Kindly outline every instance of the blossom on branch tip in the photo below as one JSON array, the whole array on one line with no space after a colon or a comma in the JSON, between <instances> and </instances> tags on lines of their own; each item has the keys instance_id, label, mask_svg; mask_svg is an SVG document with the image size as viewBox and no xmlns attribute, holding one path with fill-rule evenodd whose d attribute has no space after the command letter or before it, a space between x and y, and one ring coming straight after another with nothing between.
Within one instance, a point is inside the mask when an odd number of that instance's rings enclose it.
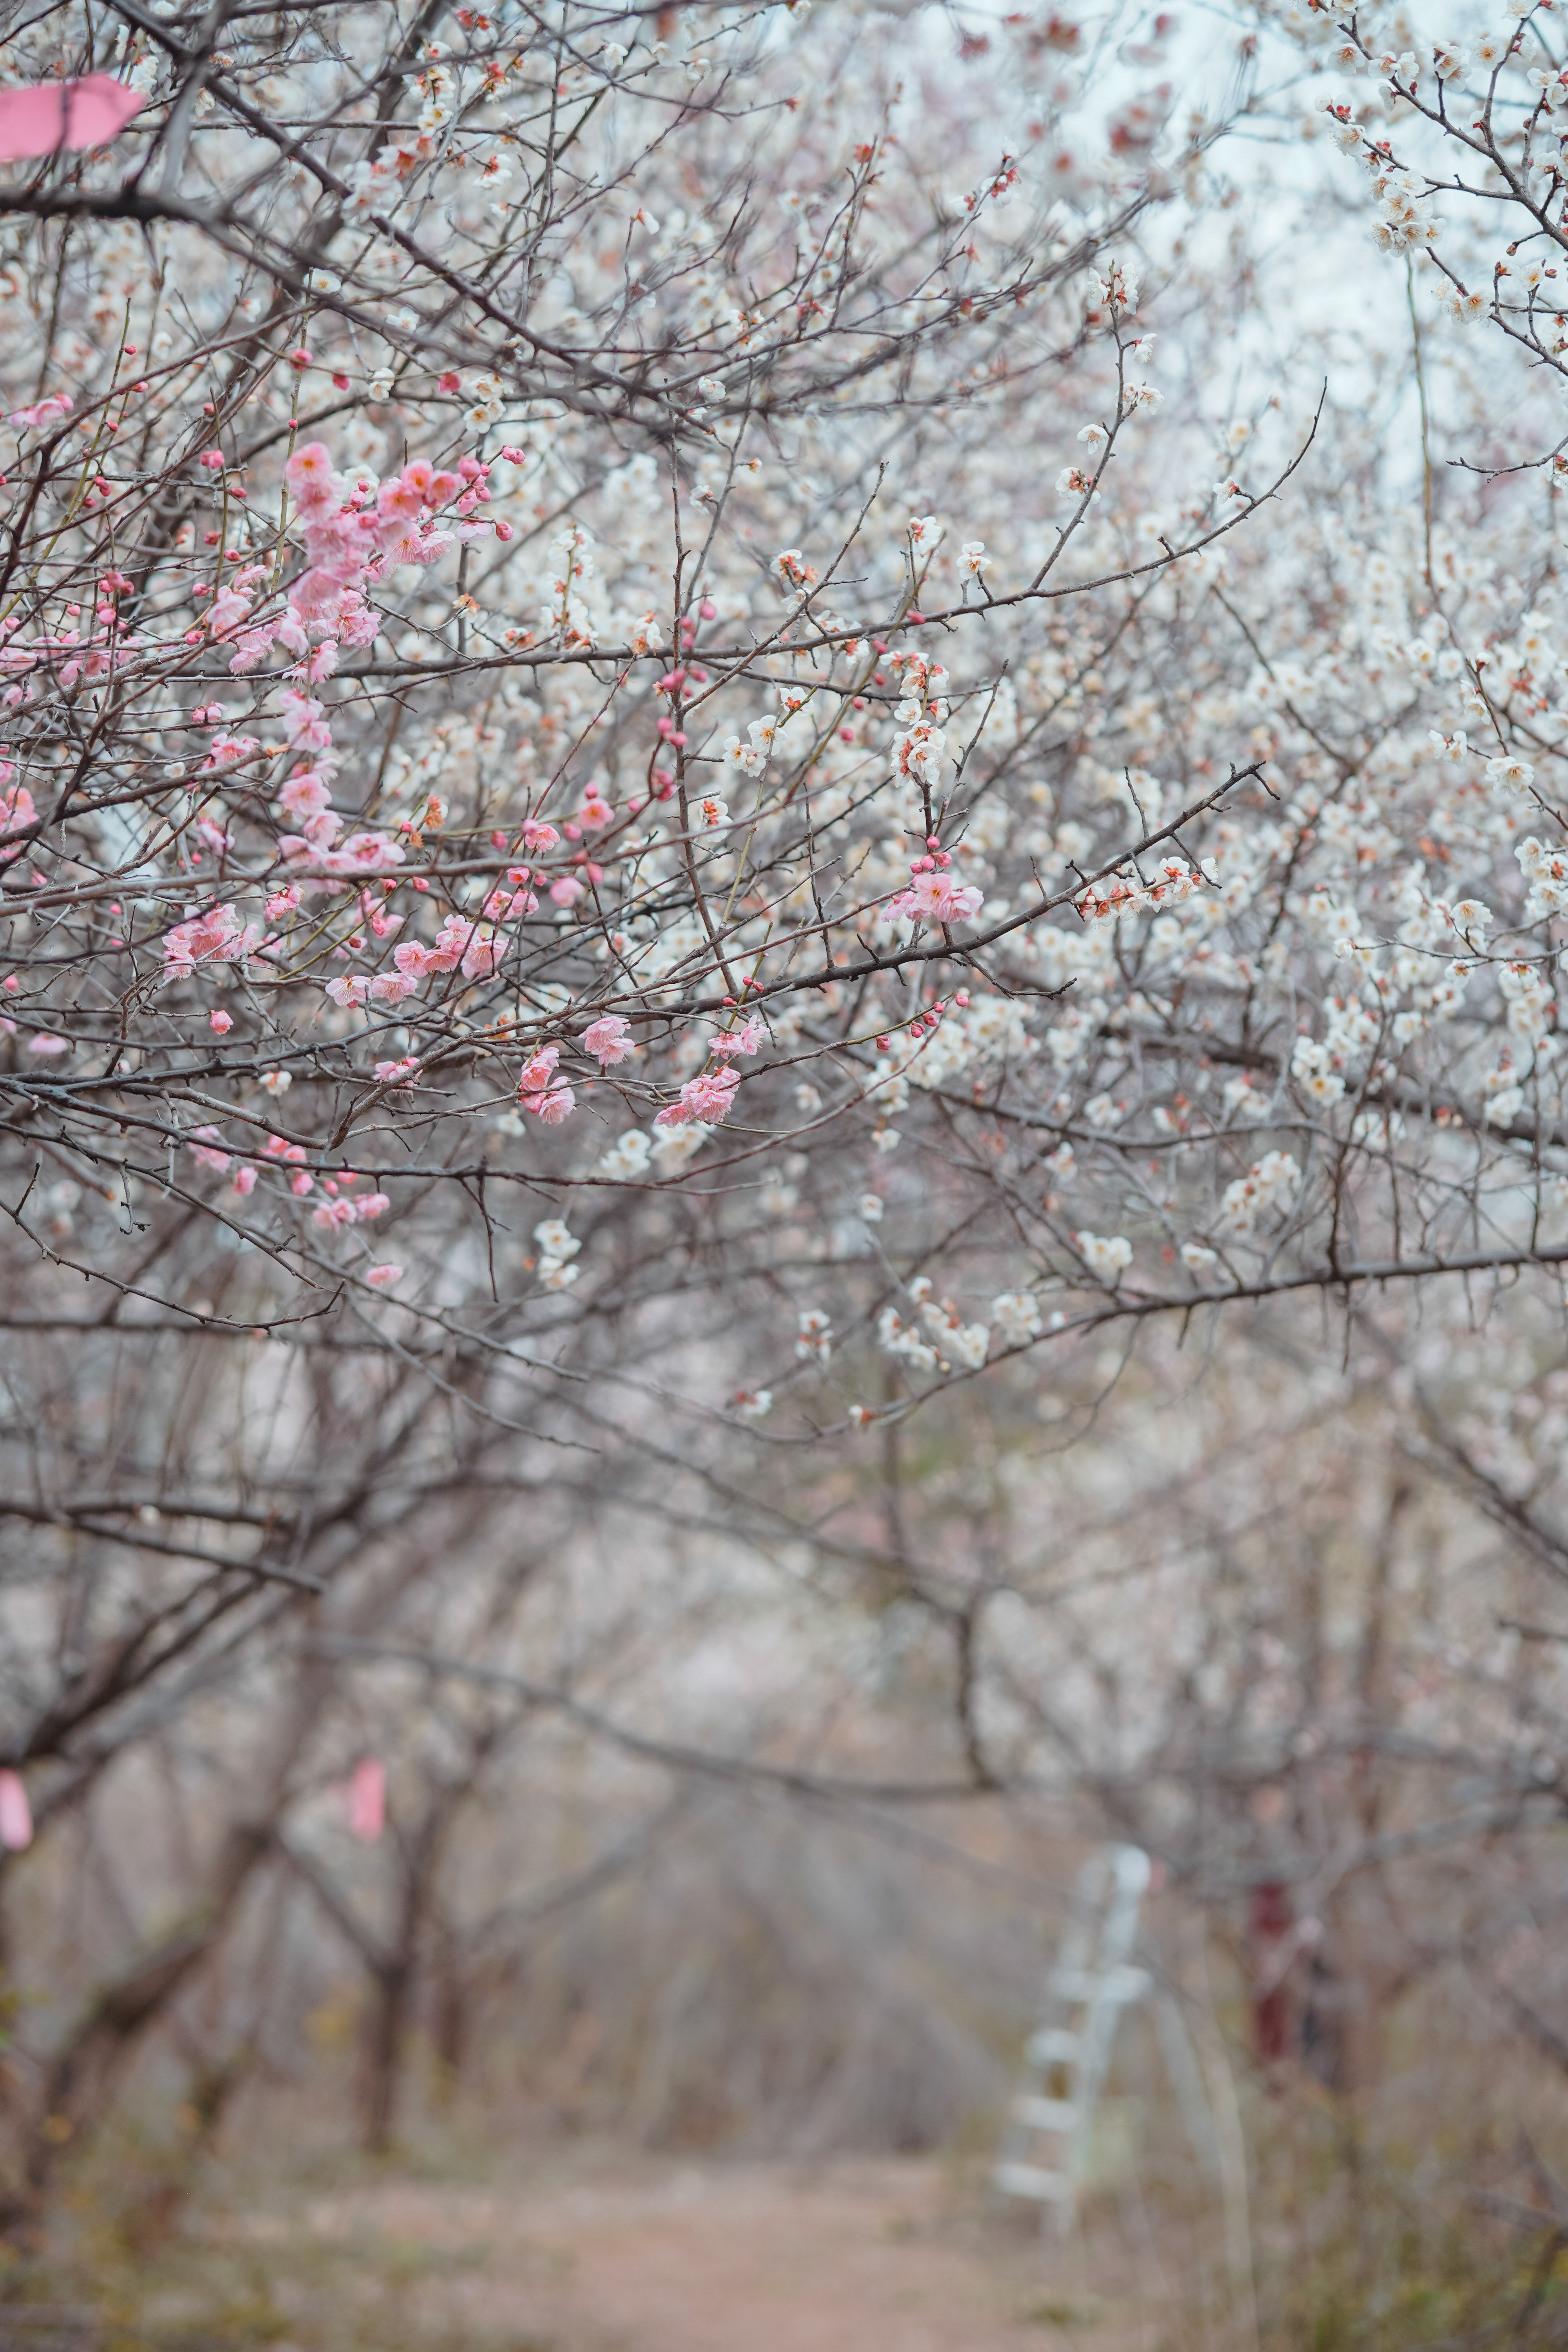
<instances>
[{"instance_id":1,"label":"blossom on branch tip","mask_svg":"<svg viewBox=\"0 0 1568 2352\"><path fill-rule=\"evenodd\" d=\"M1121 1276L1131 1265L1132 1246L1124 1236L1101 1237L1086 1229L1072 1233L1071 1239L1089 1271L1100 1280L1110 1286L1116 1286Z\"/></svg>"},{"instance_id":2,"label":"blossom on branch tip","mask_svg":"<svg viewBox=\"0 0 1568 2352\"><path fill-rule=\"evenodd\" d=\"M543 1091L552 1083L559 1058L560 1048L553 1044L542 1046L534 1052L523 1067L520 1076L519 1089L521 1095L536 1094Z\"/></svg>"},{"instance_id":3,"label":"blossom on branch tip","mask_svg":"<svg viewBox=\"0 0 1568 2352\"><path fill-rule=\"evenodd\" d=\"M206 760L203 762L204 772L220 772L237 766L255 756L262 749L258 740L247 737L228 737L220 735L213 739Z\"/></svg>"},{"instance_id":4,"label":"blossom on branch tip","mask_svg":"<svg viewBox=\"0 0 1568 2352\"><path fill-rule=\"evenodd\" d=\"M583 1049L598 1060L603 1070L616 1066L638 1050L629 1033L629 1027L626 1016L612 1013L596 1020L584 1034L582 1041Z\"/></svg>"},{"instance_id":5,"label":"blossom on branch tip","mask_svg":"<svg viewBox=\"0 0 1568 2352\"><path fill-rule=\"evenodd\" d=\"M9 784L0 794L0 835L32 825L36 821L37 814L33 794L24 786ZM7 849L0 845L0 862L8 862L22 854L22 846L18 845ZM7 761L0 770L0 780L15 772Z\"/></svg>"},{"instance_id":6,"label":"blossom on branch tip","mask_svg":"<svg viewBox=\"0 0 1568 2352\"><path fill-rule=\"evenodd\" d=\"M335 503L341 496L341 485L334 470L330 451L325 444L318 440L295 450L285 466L285 478L297 508L303 513L318 512Z\"/></svg>"},{"instance_id":7,"label":"blossom on branch tip","mask_svg":"<svg viewBox=\"0 0 1568 2352\"><path fill-rule=\"evenodd\" d=\"M1238 1235L1249 1234L1259 1219L1271 1210L1289 1204L1300 1189L1301 1170L1293 1157L1276 1150L1266 1154L1247 1174L1227 1185L1220 1204L1220 1221L1226 1231Z\"/></svg>"},{"instance_id":8,"label":"blossom on branch tip","mask_svg":"<svg viewBox=\"0 0 1568 2352\"><path fill-rule=\"evenodd\" d=\"M1534 770L1532 764L1518 756L1505 755L1489 759L1486 765L1486 779L1493 790L1504 794L1523 795L1531 790L1534 780Z\"/></svg>"},{"instance_id":9,"label":"blossom on branch tip","mask_svg":"<svg viewBox=\"0 0 1568 2352\"><path fill-rule=\"evenodd\" d=\"M285 736L290 746L298 750L322 751L330 750L332 740L331 730L323 715L324 706L317 699L284 687L278 698L282 709Z\"/></svg>"},{"instance_id":10,"label":"blossom on branch tip","mask_svg":"<svg viewBox=\"0 0 1568 2352\"><path fill-rule=\"evenodd\" d=\"M889 901L883 911L883 920L932 921L941 925L973 919L984 904L984 894L977 887L961 885L952 872L933 867L927 871L913 874L910 887ZM916 862L930 866L930 860Z\"/></svg>"},{"instance_id":11,"label":"blossom on branch tip","mask_svg":"<svg viewBox=\"0 0 1568 2352\"><path fill-rule=\"evenodd\" d=\"M752 1014L742 1027L715 1036L709 1041L710 1055L719 1057L755 1055L767 1040L767 1031L760 1014Z\"/></svg>"},{"instance_id":12,"label":"blossom on branch tip","mask_svg":"<svg viewBox=\"0 0 1568 2352\"><path fill-rule=\"evenodd\" d=\"M731 1108L739 1082L739 1074L731 1069L726 1068L700 1074L682 1086L678 1101L662 1108L656 1116L655 1127L669 1129L696 1120L707 1125L721 1123Z\"/></svg>"},{"instance_id":13,"label":"blossom on branch tip","mask_svg":"<svg viewBox=\"0 0 1568 2352\"><path fill-rule=\"evenodd\" d=\"M560 1048L549 1044L534 1052L520 1075L519 1089L521 1108L548 1125L561 1125L576 1108L573 1087L558 1081L555 1076Z\"/></svg>"},{"instance_id":14,"label":"blossom on branch tip","mask_svg":"<svg viewBox=\"0 0 1568 2352\"><path fill-rule=\"evenodd\" d=\"M163 947L169 978L189 978L199 963L243 961L259 947L261 935L257 926L243 924L231 905L219 905L204 915L193 916L172 929L164 937Z\"/></svg>"},{"instance_id":15,"label":"blossom on branch tip","mask_svg":"<svg viewBox=\"0 0 1568 2352\"><path fill-rule=\"evenodd\" d=\"M830 1358L833 1337L830 1316L820 1308L800 1310L797 1320L796 1358L802 1360L815 1360L825 1369Z\"/></svg>"},{"instance_id":16,"label":"blossom on branch tip","mask_svg":"<svg viewBox=\"0 0 1568 2352\"><path fill-rule=\"evenodd\" d=\"M1345 1080L1334 1070L1332 1055L1326 1045L1315 1042L1309 1035L1297 1038L1291 1055L1290 1071L1299 1089L1310 1099L1326 1108L1341 1099L1345 1092Z\"/></svg>"},{"instance_id":17,"label":"blossom on branch tip","mask_svg":"<svg viewBox=\"0 0 1568 2352\"><path fill-rule=\"evenodd\" d=\"M1004 1345L1010 1348L1024 1346L1041 1333L1042 1326L1037 1300L1032 1293L1026 1291L1004 1294L993 1300L991 1312Z\"/></svg>"}]
</instances>

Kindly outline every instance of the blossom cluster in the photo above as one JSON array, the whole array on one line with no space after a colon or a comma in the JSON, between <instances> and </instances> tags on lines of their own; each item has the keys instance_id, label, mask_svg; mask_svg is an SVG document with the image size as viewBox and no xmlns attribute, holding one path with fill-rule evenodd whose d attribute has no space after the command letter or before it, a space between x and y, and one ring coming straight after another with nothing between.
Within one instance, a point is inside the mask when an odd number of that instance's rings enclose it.
<instances>
[{"instance_id":1,"label":"blossom cluster","mask_svg":"<svg viewBox=\"0 0 1568 2352\"><path fill-rule=\"evenodd\" d=\"M1464 480L1391 511L1347 404L1325 424L1312 385L1253 387L1233 411L1153 381L1186 334L1175 247L1154 269L1156 191L1199 205L1221 130L1188 141L1152 87L1097 133L1068 82L1017 122L994 62L948 101L965 184L931 224L921 171L876 127L895 84L825 24L605 43L588 23L553 80L510 25L468 12L425 44L387 120L360 122L340 69L285 47L268 66L286 155L242 96L265 37L246 30L191 136L236 208L226 244L180 213L135 236L108 205L59 258L58 299L0 363L16 584L0 623L5 1078L106 1219L93 1263L111 1280L127 1207L178 1198L223 1248L408 1329L475 1286L542 1330L663 1298L676 1329L722 1331L704 1391L870 1418L1061 1334L1290 1284L1344 1286L1348 1232L1369 1265L1438 1266L1477 1245L1529 1264L1554 1200L1567 680L1556 592L1512 512L1467 506ZM1536 146L1563 110L1527 37L1495 56L1313 16L1300 41L1357 94L1328 100L1333 139L1369 167L1373 273L1409 268L1423 336L1471 299L1423 150L1480 69L1529 75ZM1429 369L1552 359L1556 265L1502 261L1481 340L1453 338ZM726 182L717 87L756 100L759 175L787 205L698 205ZM173 86L139 33L150 107L81 184L136 163ZM540 122L567 98L584 104L570 198ZM310 243L311 170L333 209L302 273L268 272L279 239ZM509 1258L500 1191L523 1191L534 1249ZM784 103L804 73L830 94L809 120ZM845 206L826 126L855 130ZM483 1229L482 1270L451 1237L470 1213ZM526 303L508 276L521 238L534 257ZM1183 247L1198 308L1224 306ZM920 420L950 415L940 459Z\"/></svg>"}]
</instances>

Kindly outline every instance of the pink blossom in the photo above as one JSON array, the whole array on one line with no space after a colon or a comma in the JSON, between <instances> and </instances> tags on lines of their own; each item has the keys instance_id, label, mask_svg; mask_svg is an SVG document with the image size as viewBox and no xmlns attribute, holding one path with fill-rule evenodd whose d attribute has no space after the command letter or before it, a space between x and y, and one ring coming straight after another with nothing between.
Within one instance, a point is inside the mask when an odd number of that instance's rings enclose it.
<instances>
[{"instance_id":1,"label":"pink blossom","mask_svg":"<svg viewBox=\"0 0 1568 2352\"><path fill-rule=\"evenodd\" d=\"M348 1225L355 1222L356 1207L352 1201L340 1197L319 1205L312 1213L312 1221L319 1228L331 1229Z\"/></svg>"},{"instance_id":2,"label":"pink blossom","mask_svg":"<svg viewBox=\"0 0 1568 2352\"><path fill-rule=\"evenodd\" d=\"M217 1127L209 1125L194 1130L187 1141L187 1149L197 1163L220 1174L227 1171L230 1164L230 1154L212 1148L212 1140L219 1135Z\"/></svg>"},{"instance_id":3,"label":"pink blossom","mask_svg":"<svg viewBox=\"0 0 1568 2352\"><path fill-rule=\"evenodd\" d=\"M254 1188L257 1179L257 1170L252 1166L241 1166L237 1171L233 1179L232 1190L242 1196L248 1195Z\"/></svg>"},{"instance_id":4,"label":"pink blossom","mask_svg":"<svg viewBox=\"0 0 1568 2352\"><path fill-rule=\"evenodd\" d=\"M639 1050L631 1038L626 1015L613 1014L600 1017L584 1032L582 1042L584 1050L597 1058L602 1069L610 1069Z\"/></svg>"},{"instance_id":5,"label":"pink blossom","mask_svg":"<svg viewBox=\"0 0 1568 2352\"><path fill-rule=\"evenodd\" d=\"M387 562L396 564L412 564L427 567L440 561L458 543L451 533L426 529L416 534L405 537L387 551Z\"/></svg>"},{"instance_id":6,"label":"pink blossom","mask_svg":"<svg viewBox=\"0 0 1568 2352\"><path fill-rule=\"evenodd\" d=\"M219 736L214 737L203 772L222 772L235 767L255 755L261 747L255 738Z\"/></svg>"},{"instance_id":7,"label":"pink blossom","mask_svg":"<svg viewBox=\"0 0 1568 2352\"><path fill-rule=\"evenodd\" d=\"M422 943L411 940L400 943L394 950L394 961L399 973L412 982L417 982L437 969L451 969L450 965L437 963L430 949Z\"/></svg>"},{"instance_id":8,"label":"pink blossom","mask_svg":"<svg viewBox=\"0 0 1568 2352\"><path fill-rule=\"evenodd\" d=\"M317 440L300 448L290 457L285 469L289 488L302 516L316 513L335 501L341 495L341 488L326 445Z\"/></svg>"},{"instance_id":9,"label":"pink blossom","mask_svg":"<svg viewBox=\"0 0 1568 2352\"><path fill-rule=\"evenodd\" d=\"M32 1843L34 1828L26 1790L21 1777L12 1769L0 1769L0 1846L11 1851L23 1851Z\"/></svg>"},{"instance_id":10,"label":"pink blossom","mask_svg":"<svg viewBox=\"0 0 1568 2352\"><path fill-rule=\"evenodd\" d=\"M237 646L228 665L231 675L238 676L258 665L266 656L270 647L274 633L270 627L265 625L245 631L237 640Z\"/></svg>"},{"instance_id":11,"label":"pink blossom","mask_svg":"<svg viewBox=\"0 0 1568 2352\"><path fill-rule=\"evenodd\" d=\"M298 1197L305 1197L314 1189L314 1179L310 1173L300 1171L290 1179L289 1191Z\"/></svg>"},{"instance_id":12,"label":"pink blossom","mask_svg":"<svg viewBox=\"0 0 1568 2352\"><path fill-rule=\"evenodd\" d=\"M315 771L302 769L298 771L283 784L278 794L278 805L298 823L322 812L330 803L330 788L321 773Z\"/></svg>"},{"instance_id":13,"label":"pink blossom","mask_svg":"<svg viewBox=\"0 0 1568 2352\"><path fill-rule=\"evenodd\" d=\"M559 1058L559 1048L553 1045L548 1045L537 1050L524 1066L520 1076L519 1087L520 1094L525 1097L542 1092L552 1085Z\"/></svg>"},{"instance_id":14,"label":"pink blossom","mask_svg":"<svg viewBox=\"0 0 1568 2352\"><path fill-rule=\"evenodd\" d=\"M318 682L335 674L339 646L333 639L328 638L315 648L297 668L294 674L311 683Z\"/></svg>"},{"instance_id":15,"label":"pink blossom","mask_svg":"<svg viewBox=\"0 0 1568 2352\"><path fill-rule=\"evenodd\" d=\"M483 913L492 922L514 921L537 911L539 901L531 890L520 889L514 893L504 888L499 888L492 892L484 903Z\"/></svg>"},{"instance_id":16,"label":"pink blossom","mask_svg":"<svg viewBox=\"0 0 1568 2352\"><path fill-rule=\"evenodd\" d=\"M973 886L961 886L950 871L935 869L913 875L910 888L889 902L885 914L890 919L931 920L941 925L973 919L984 903L984 893Z\"/></svg>"},{"instance_id":17,"label":"pink blossom","mask_svg":"<svg viewBox=\"0 0 1568 2352\"><path fill-rule=\"evenodd\" d=\"M384 834L378 832L361 832L350 835L337 855L335 863L342 871L381 872L403 864L406 853Z\"/></svg>"},{"instance_id":18,"label":"pink blossom","mask_svg":"<svg viewBox=\"0 0 1568 2352\"><path fill-rule=\"evenodd\" d=\"M372 646L380 628L380 616L374 608L363 602L351 605L351 595L345 595L342 615L338 624L339 639L342 645L357 649Z\"/></svg>"},{"instance_id":19,"label":"pink blossom","mask_svg":"<svg viewBox=\"0 0 1568 2352\"><path fill-rule=\"evenodd\" d=\"M231 586L226 586L218 593L207 613L208 627L215 637L230 634L249 615L250 603L248 598Z\"/></svg>"},{"instance_id":20,"label":"pink blossom","mask_svg":"<svg viewBox=\"0 0 1568 2352\"><path fill-rule=\"evenodd\" d=\"M0 794L0 834L19 830L36 823L36 806L30 792L25 786L12 785ZM22 854L22 844L7 849L0 848L0 863L8 862ZM6 774L15 773L9 762L5 763Z\"/></svg>"},{"instance_id":21,"label":"pink blossom","mask_svg":"<svg viewBox=\"0 0 1568 2352\"><path fill-rule=\"evenodd\" d=\"M39 429L71 413L74 403L68 394L47 395L34 405L10 413L7 421L14 425L28 425Z\"/></svg>"},{"instance_id":22,"label":"pink blossom","mask_svg":"<svg viewBox=\"0 0 1568 2352\"><path fill-rule=\"evenodd\" d=\"M291 583L288 592L290 604L302 621L339 624L344 583L331 566L317 565L311 567ZM300 629L300 651L307 642Z\"/></svg>"},{"instance_id":23,"label":"pink blossom","mask_svg":"<svg viewBox=\"0 0 1568 2352\"><path fill-rule=\"evenodd\" d=\"M739 1081L739 1073L728 1068L700 1074L683 1086L678 1102L658 1112L654 1124L667 1128L679 1126L696 1120L710 1125L722 1122L730 1110Z\"/></svg>"},{"instance_id":24,"label":"pink blossom","mask_svg":"<svg viewBox=\"0 0 1568 2352\"><path fill-rule=\"evenodd\" d=\"M373 1221L385 1213L391 1206L390 1198L383 1192L377 1192L364 1197L354 1205L355 1213L360 1222Z\"/></svg>"},{"instance_id":25,"label":"pink blossom","mask_svg":"<svg viewBox=\"0 0 1568 2352\"><path fill-rule=\"evenodd\" d=\"M710 1041L710 1053L718 1057L755 1055L766 1041L767 1032L760 1014L753 1014L742 1028L716 1036Z\"/></svg>"},{"instance_id":26,"label":"pink blossom","mask_svg":"<svg viewBox=\"0 0 1568 2352\"><path fill-rule=\"evenodd\" d=\"M332 740L331 728L323 717L323 705L316 698L300 694L285 687L279 693L286 738L293 748L321 751L330 748Z\"/></svg>"},{"instance_id":27,"label":"pink blossom","mask_svg":"<svg viewBox=\"0 0 1568 2352\"><path fill-rule=\"evenodd\" d=\"M417 991L417 981L396 972L384 972L374 976L370 984L370 995L377 1001L395 1006Z\"/></svg>"},{"instance_id":28,"label":"pink blossom","mask_svg":"<svg viewBox=\"0 0 1568 2352\"><path fill-rule=\"evenodd\" d=\"M602 829L612 821L614 811L600 791L590 787L576 813L576 823L584 831L596 831Z\"/></svg>"},{"instance_id":29,"label":"pink blossom","mask_svg":"<svg viewBox=\"0 0 1568 2352\"><path fill-rule=\"evenodd\" d=\"M470 938L476 927L469 919L459 915L451 915L445 919L434 947L427 950L429 970L436 971L449 971L455 969L467 952Z\"/></svg>"},{"instance_id":30,"label":"pink blossom","mask_svg":"<svg viewBox=\"0 0 1568 2352\"><path fill-rule=\"evenodd\" d=\"M525 845L531 853L542 853L558 844L560 836L555 827L545 822L531 818L523 824L522 831Z\"/></svg>"},{"instance_id":31,"label":"pink blossom","mask_svg":"<svg viewBox=\"0 0 1568 2352\"><path fill-rule=\"evenodd\" d=\"M386 1263L373 1266L368 1270L364 1279L373 1286L382 1288L395 1284L403 1278L404 1270L401 1265L392 1263Z\"/></svg>"},{"instance_id":32,"label":"pink blossom","mask_svg":"<svg viewBox=\"0 0 1568 2352\"><path fill-rule=\"evenodd\" d=\"M417 521L425 502L419 483L410 479L410 469L400 478L383 481L377 493L376 509L378 517L384 524L400 524L406 521Z\"/></svg>"},{"instance_id":33,"label":"pink blossom","mask_svg":"<svg viewBox=\"0 0 1568 2352\"><path fill-rule=\"evenodd\" d=\"M557 905L569 907L584 895L584 885L573 877L561 877L550 885L549 895L552 902Z\"/></svg>"},{"instance_id":34,"label":"pink blossom","mask_svg":"<svg viewBox=\"0 0 1568 2352\"><path fill-rule=\"evenodd\" d=\"M32 1037L27 1047L30 1053L43 1056L55 1056L68 1052L68 1042L65 1037L50 1033L41 1033Z\"/></svg>"},{"instance_id":35,"label":"pink blossom","mask_svg":"<svg viewBox=\"0 0 1568 2352\"><path fill-rule=\"evenodd\" d=\"M462 958L462 970L465 977L472 980L492 975L503 959L508 942L496 935L489 925L480 924L474 926Z\"/></svg>"},{"instance_id":36,"label":"pink blossom","mask_svg":"<svg viewBox=\"0 0 1568 2352\"><path fill-rule=\"evenodd\" d=\"M341 509L307 521L304 534L307 555L313 569L333 583L340 594L357 584L378 555L381 534L374 516L349 509ZM298 606L301 601L290 591L291 599Z\"/></svg>"},{"instance_id":37,"label":"pink blossom","mask_svg":"<svg viewBox=\"0 0 1568 2352\"><path fill-rule=\"evenodd\" d=\"M366 1001L370 983L365 977L358 975L336 977L325 983L326 992L339 1006L346 1009L363 1007Z\"/></svg>"},{"instance_id":38,"label":"pink blossom","mask_svg":"<svg viewBox=\"0 0 1568 2352\"><path fill-rule=\"evenodd\" d=\"M523 1097L523 1108L540 1118L545 1124L553 1126L563 1122L573 1112L575 1107L574 1092L570 1086L561 1085L541 1095Z\"/></svg>"},{"instance_id":39,"label":"pink blossom","mask_svg":"<svg viewBox=\"0 0 1568 2352\"><path fill-rule=\"evenodd\" d=\"M218 1035L226 1034L233 1025L232 1016L224 1009L214 1010L210 1016L210 1029Z\"/></svg>"},{"instance_id":40,"label":"pink blossom","mask_svg":"<svg viewBox=\"0 0 1568 2352\"><path fill-rule=\"evenodd\" d=\"M384 1059L374 1064L374 1075L378 1081L385 1084L410 1085L420 1066L418 1056L410 1055L400 1059Z\"/></svg>"}]
</instances>

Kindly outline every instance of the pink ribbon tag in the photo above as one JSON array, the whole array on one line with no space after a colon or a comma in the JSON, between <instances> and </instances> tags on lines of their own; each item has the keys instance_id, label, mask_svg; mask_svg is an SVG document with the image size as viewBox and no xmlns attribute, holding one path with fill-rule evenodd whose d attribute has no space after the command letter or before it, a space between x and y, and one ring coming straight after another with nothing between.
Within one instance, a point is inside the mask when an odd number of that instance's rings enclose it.
<instances>
[{"instance_id":1,"label":"pink ribbon tag","mask_svg":"<svg viewBox=\"0 0 1568 2352\"><path fill-rule=\"evenodd\" d=\"M385 1780L384 1768L378 1759L367 1757L355 1765L349 1789L351 1835L363 1842L371 1843L379 1840L384 1825Z\"/></svg>"},{"instance_id":2,"label":"pink ribbon tag","mask_svg":"<svg viewBox=\"0 0 1568 2352\"><path fill-rule=\"evenodd\" d=\"M58 150L77 150L107 144L142 107L142 96L108 75L93 74L81 79L0 90L0 162L47 155Z\"/></svg>"},{"instance_id":3,"label":"pink ribbon tag","mask_svg":"<svg viewBox=\"0 0 1568 2352\"><path fill-rule=\"evenodd\" d=\"M0 1846L14 1851L25 1850L32 1843L34 1829L30 1808L25 1785L19 1775L11 1769L0 1769Z\"/></svg>"}]
</instances>

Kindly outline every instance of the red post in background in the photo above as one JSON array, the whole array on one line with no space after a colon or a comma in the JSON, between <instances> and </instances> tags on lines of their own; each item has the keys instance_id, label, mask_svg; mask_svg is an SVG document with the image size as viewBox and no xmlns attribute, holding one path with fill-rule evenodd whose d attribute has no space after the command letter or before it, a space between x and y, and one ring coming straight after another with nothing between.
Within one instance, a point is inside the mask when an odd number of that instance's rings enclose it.
<instances>
[{"instance_id":1,"label":"red post in background","mask_svg":"<svg viewBox=\"0 0 1568 2352\"><path fill-rule=\"evenodd\" d=\"M1252 2007L1255 2053L1261 2063L1278 2062L1288 2054L1289 2014L1284 1969L1279 1967L1279 1948L1293 1927L1289 1887L1277 1882L1254 1886L1249 1897L1248 1931L1258 1958Z\"/></svg>"}]
</instances>

